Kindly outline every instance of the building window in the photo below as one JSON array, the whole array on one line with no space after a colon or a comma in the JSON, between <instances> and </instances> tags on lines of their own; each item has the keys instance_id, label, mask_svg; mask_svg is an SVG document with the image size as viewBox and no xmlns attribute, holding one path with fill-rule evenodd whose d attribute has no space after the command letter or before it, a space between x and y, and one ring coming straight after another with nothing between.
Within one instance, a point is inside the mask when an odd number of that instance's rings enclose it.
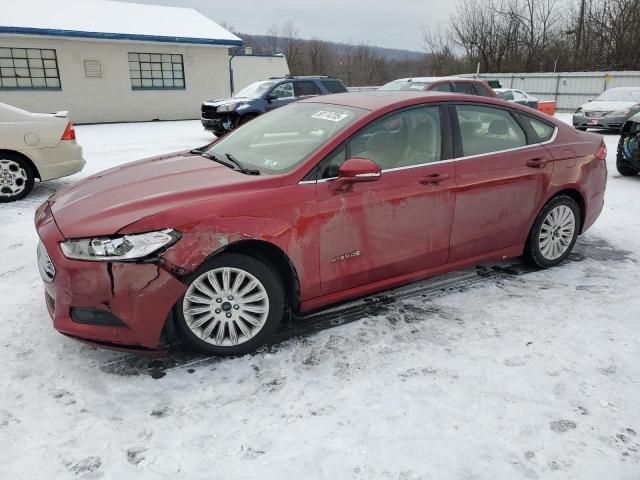
<instances>
[{"instance_id":1,"label":"building window","mask_svg":"<svg viewBox=\"0 0 640 480\"><path fill-rule=\"evenodd\" d=\"M61 86L56 51L52 49L14 48L0 47L0 89L52 89L59 90Z\"/></svg>"},{"instance_id":2,"label":"building window","mask_svg":"<svg viewBox=\"0 0 640 480\"><path fill-rule=\"evenodd\" d=\"M184 89L185 85L183 61L183 56L180 54L160 54L138 53L129 53L129 66L132 89L136 90L141 89Z\"/></svg>"}]
</instances>

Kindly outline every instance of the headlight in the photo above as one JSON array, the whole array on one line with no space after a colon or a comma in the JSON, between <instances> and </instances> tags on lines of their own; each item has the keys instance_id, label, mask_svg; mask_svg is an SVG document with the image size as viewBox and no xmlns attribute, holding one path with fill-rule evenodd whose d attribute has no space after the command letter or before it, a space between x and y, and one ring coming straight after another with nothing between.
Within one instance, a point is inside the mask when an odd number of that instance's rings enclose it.
<instances>
[{"instance_id":1,"label":"headlight","mask_svg":"<svg viewBox=\"0 0 640 480\"><path fill-rule=\"evenodd\" d=\"M228 104L222 105L217 108L217 112L223 113L225 112L229 112L233 111L237 108L238 104L236 103L231 103L233 104Z\"/></svg>"},{"instance_id":2,"label":"headlight","mask_svg":"<svg viewBox=\"0 0 640 480\"><path fill-rule=\"evenodd\" d=\"M168 229L160 231L113 237L102 237L68 240L60 244L63 254L70 259L92 261L126 261L140 259L169 246L176 242L182 235L174 230Z\"/></svg>"},{"instance_id":3,"label":"headlight","mask_svg":"<svg viewBox=\"0 0 640 480\"><path fill-rule=\"evenodd\" d=\"M628 108L626 109L615 111L609 114L608 116L625 116L630 114L632 110L631 108Z\"/></svg>"}]
</instances>

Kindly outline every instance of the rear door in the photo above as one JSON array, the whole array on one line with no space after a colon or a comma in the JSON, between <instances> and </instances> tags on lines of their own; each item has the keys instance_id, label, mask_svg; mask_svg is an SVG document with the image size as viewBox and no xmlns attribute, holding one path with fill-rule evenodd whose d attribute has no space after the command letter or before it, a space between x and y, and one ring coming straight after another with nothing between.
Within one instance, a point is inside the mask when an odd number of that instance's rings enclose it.
<instances>
[{"instance_id":1,"label":"rear door","mask_svg":"<svg viewBox=\"0 0 640 480\"><path fill-rule=\"evenodd\" d=\"M456 157L456 176L457 188L449 258L450 262L472 257L522 243L546 193L553 170L553 162L548 150L521 125L511 109L470 103L451 106L451 116L454 121L454 150Z\"/></svg>"},{"instance_id":2,"label":"rear door","mask_svg":"<svg viewBox=\"0 0 640 480\"><path fill-rule=\"evenodd\" d=\"M320 89L316 83L312 81L308 81L298 81L293 83L294 89L294 95L297 99L301 99L319 95L321 95Z\"/></svg>"},{"instance_id":3,"label":"rear door","mask_svg":"<svg viewBox=\"0 0 640 480\"><path fill-rule=\"evenodd\" d=\"M323 296L444 264L448 259L449 240L455 197L455 163L443 161L451 158L450 136L446 127L448 121L441 120L441 108L437 106L424 106L393 113L371 123L328 157L319 167L316 195L319 214L324 218L319 227L320 269ZM336 192L332 187L332 180L337 174L339 166L349 157L365 157L379 164L382 170L381 178L375 182L353 184L348 190Z\"/></svg>"}]
</instances>

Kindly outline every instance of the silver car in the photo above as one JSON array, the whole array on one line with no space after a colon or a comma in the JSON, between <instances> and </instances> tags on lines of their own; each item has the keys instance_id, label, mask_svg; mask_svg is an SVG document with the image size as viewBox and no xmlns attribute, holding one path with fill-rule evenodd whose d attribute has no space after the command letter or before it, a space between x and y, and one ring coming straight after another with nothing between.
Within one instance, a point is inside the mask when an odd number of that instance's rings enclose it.
<instances>
[{"instance_id":1,"label":"silver car","mask_svg":"<svg viewBox=\"0 0 640 480\"><path fill-rule=\"evenodd\" d=\"M621 87L619 88L612 88L602 93L598 98L583 105L577 109L573 116L573 125L576 129L584 131L588 128L613 129L619 130L629 118L640 111L640 87Z\"/></svg>"}]
</instances>

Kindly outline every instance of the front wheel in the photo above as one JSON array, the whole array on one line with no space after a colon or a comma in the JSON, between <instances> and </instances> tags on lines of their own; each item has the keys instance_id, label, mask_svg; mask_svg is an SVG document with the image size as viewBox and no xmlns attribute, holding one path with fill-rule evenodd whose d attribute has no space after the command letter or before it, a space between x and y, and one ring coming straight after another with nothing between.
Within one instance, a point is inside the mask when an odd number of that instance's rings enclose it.
<instances>
[{"instance_id":1,"label":"front wheel","mask_svg":"<svg viewBox=\"0 0 640 480\"><path fill-rule=\"evenodd\" d=\"M573 127L577 130L582 131L587 131L587 127L574 126L576 127Z\"/></svg>"},{"instance_id":2,"label":"front wheel","mask_svg":"<svg viewBox=\"0 0 640 480\"><path fill-rule=\"evenodd\" d=\"M189 282L187 290L176 305L176 329L183 341L194 350L211 355L240 355L252 352L267 342L277 329L284 315L285 297L281 278L271 265L246 255L229 253L216 256L197 271Z\"/></svg>"},{"instance_id":3,"label":"front wheel","mask_svg":"<svg viewBox=\"0 0 640 480\"><path fill-rule=\"evenodd\" d=\"M580 210L575 200L569 196L561 195L550 200L540 212L529 235L525 249L525 260L540 268L548 268L557 265L566 259L571 252L576 242L581 226L581 219Z\"/></svg>"}]
</instances>

